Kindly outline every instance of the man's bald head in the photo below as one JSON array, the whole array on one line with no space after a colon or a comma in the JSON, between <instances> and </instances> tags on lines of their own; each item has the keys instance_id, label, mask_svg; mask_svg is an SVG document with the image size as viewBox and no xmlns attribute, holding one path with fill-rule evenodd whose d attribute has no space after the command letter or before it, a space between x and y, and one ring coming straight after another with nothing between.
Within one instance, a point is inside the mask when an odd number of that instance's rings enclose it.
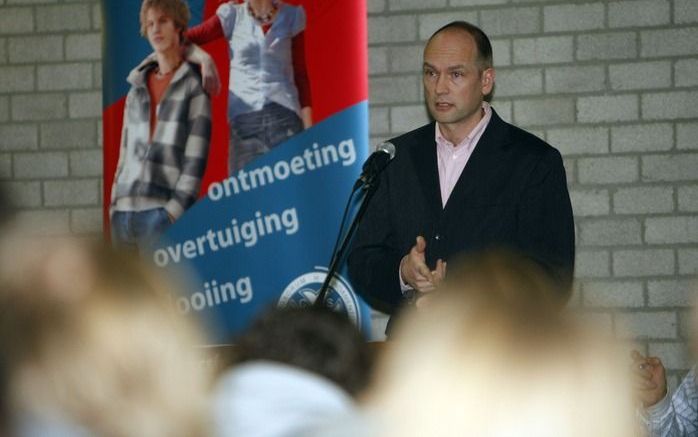
<instances>
[{"instance_id":1,"label":"man's bald head","mask_svg":"<svg viewBox=\"0 0 698 437\"><path fill-rule=\"evenodd\" d=\"M427 46L438 35L444 32L461 32L467 35L473 39L478 53L477 59L481 71L493 67L493 56L492 47L489 39L487 36L481 29L474 25L465 21L454 21L443 26L433 33L427 42Z\"/></svg>"}]
</instances>

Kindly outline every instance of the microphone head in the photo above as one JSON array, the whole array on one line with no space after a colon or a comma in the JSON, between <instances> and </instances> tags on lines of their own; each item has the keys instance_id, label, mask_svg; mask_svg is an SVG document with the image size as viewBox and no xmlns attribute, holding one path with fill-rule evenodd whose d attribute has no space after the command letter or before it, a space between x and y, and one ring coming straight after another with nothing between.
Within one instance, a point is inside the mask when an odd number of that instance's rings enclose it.
<instances>
[{"instance_id":1,"label":"microphone head","mask_svg":"<svg viewBox=\"0 0 698 437\"><path fill-rule=\"evenodd\" d=\"M389 160L393 159L395 155L396 149L394 144L388 141L387 141L380 144L376 147L376 151L380 151L388 154L389 156Z\"/></svg>"}]
</instances>

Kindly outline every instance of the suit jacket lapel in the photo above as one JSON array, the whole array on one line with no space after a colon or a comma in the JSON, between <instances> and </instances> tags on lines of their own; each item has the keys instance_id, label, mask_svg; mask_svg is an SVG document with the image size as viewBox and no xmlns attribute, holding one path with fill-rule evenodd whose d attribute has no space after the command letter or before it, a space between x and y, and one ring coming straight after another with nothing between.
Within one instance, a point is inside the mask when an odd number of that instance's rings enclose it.
<instances>
[{"instance_id":1,"label":"suit jacket lapel","mask_svg":"<svg viewBox=\"0 0 698 437\"><path fill-rule=\"evenodd\" d=\"M444 212L454 208L453 203L462 204L473 200L475 193L483 194L488 190L487 181L498 167L501 151L501 147L509 142L508 125L492 110L492 116L490 121L462 172L454 188L444 209Z\"/></svg>"},{"instance_id":2,"label":"suit jacket lapel","mask_svg":"<svg viewBox=\"0 0 698 437\"><path fill-rule=\"evenodd\" d=\"M439 180L435 136L435 124L431 123L424 128L413 138L413 142L410 147L414 168L417 174L423 194L429 209L437 218L441 213L442 209L442 205Z\"/></svg>"}]
</instances>

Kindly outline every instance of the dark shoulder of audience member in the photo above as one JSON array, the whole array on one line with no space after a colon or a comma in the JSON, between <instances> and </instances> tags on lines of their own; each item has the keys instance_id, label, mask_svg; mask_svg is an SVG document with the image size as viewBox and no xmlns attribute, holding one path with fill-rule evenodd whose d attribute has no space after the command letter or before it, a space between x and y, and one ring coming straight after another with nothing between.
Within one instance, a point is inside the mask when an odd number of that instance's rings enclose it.
<instances>
[{"instance_id":1,"label":"dark shoulder of audience member","mask_svg":"<svg viewBox=\"0 0 698 437\"><path fill-rule=\"evenodd\" d=\"M359 331L346 316L323 308L273 308L264 313L246 332L236 339L232 358L233 364L258 360L267 360L294 366L322 376L334 382L354 397L367 386L372 363L372 358L367 344Z\"/></svg>"}]
</instances>

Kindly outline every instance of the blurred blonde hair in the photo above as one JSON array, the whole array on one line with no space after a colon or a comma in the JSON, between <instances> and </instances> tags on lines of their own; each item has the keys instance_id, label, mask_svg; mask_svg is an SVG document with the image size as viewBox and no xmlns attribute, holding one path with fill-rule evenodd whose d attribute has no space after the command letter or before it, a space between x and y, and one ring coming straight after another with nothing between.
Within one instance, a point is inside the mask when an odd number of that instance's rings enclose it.
<instances>
[{"instance_id":1,"label":"blurred blonde hair","mask_svg":"<svg viewBox=\"0 0 698 437\"><path fill-rule=\"evenodd\" d=\"M202 344L198 329L175 311L162 280L140 264L134 255L114 253L102 247L74 242L25 242L6 248L0 254L1 277L0 297L0 341L7 371L9 415L27 415L41 417L56 417L104 436L195 436L207 434L209 375L202 366L195 346Z\"/></svg>"},{"instance_id":2,"label":"blurred blonde hair","mask_svg":"<svg viewBox=\"0 0 698 437\"><path fill-rule=\"evenodd\" d=\"M631 392L626 370L611 343L576 322L561 310L557 292L535 265L511 254L490 253L478 258L471 258L449 271L449 278L425 311L409 314L402 321L375 378L377 384L367 403L385 422L383 436L574 437L629 437L635 433Z\"/></svg>"}]
</instances>

